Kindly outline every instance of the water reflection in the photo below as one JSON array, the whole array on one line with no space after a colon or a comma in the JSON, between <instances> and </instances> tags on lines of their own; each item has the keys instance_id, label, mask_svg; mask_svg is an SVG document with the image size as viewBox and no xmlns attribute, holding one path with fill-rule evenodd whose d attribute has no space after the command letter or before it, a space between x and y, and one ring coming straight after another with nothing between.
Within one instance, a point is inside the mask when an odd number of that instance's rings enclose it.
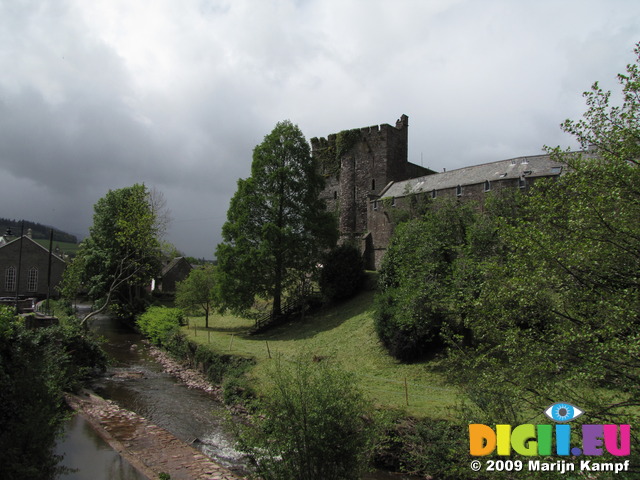
<instances>
[{"instance_id":1,"label":"water reflection","mask_svg":"<svg viewBox=\"0 0 640 480\"><path fill-rule=\"evenodd\" d=\"M91 427L81 416L76 415L67 422L64 436L57 444L55 454L64 455L61 465L70 468L71 472L61 474L58 478L62 480L146 480L145 476L141 475L130 463L111 448Z\"/></svg>"}]
</instances>

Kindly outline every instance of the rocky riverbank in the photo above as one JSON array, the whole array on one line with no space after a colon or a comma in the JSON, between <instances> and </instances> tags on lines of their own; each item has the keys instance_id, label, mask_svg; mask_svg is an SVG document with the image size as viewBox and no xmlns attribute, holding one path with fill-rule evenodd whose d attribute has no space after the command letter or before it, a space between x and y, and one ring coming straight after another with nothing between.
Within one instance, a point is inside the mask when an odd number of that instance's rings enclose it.
<instances>
[{"instance_id":1,"label":"rocky riverbank","mask_svg":"<svg viewBox=\"0 0 640 480\"><path fill-rule=\"evenodd\" d=\"M67 403L90 423L94 429L110 446L124 457L141 473L150 479L159 477L161 473L169 474L172 480L243 480L225 468L217 464L193 447L180 440L166 430L153 424L143 417L119 406L92 393L86 393L82 395L67 395Z\"/></svg>"},{"instance_id":2,"label":"rocky riverbank","mask_svg":"<svg viewBox=\"0 0 640 480\"><path fill-rule=\"evenodd\" d=\"M201 372L182 363L174 359L166 352L146 342L148 346L150 354L162 367L164 372L176 378L182 383L189 388L198 389L211 394L218 401L224 404L223 395L223 390L221 386L212 384ZM235 416L246 418L250 414L245 405L239 403L230 405L225 404L229 411Z\"/></svg>"},{"instance_id":3,"label":"rocky riverbank","mask_svg":"<svg viewBox=\"0 0 640 480\"><path fill-rule=\"evenodd\" d=\"M162 366L165 372L177 378L189 388L193 388L202 390L215 396L218 400L222 400L222 388L216 385L212 385L205 377L202 373L194 369L188 367L174 360L170 355L156 347L149 345L149 352Z\"/></svg>"}]
</instances>

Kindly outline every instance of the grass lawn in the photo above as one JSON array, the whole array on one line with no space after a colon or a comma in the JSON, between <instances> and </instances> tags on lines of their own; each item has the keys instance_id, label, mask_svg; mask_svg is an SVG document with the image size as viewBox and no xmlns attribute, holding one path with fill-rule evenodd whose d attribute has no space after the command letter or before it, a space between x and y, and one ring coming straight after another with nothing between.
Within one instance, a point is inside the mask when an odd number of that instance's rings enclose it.
<instances>
[{"instance_id":1,"label":"grass lawn","mask_svg":"<svg viewBox=\"0 0 640 480\"><path fill-rule=\"evenodd\" d=\"M350 301L321 310L300 320L276 327L258 335L247 335L247 331L254 321L228 315L224 316L214 315L209 318L209 330L204 328L204 317L191 317L189 326L184 328L184 333L196 341L211 345L216 351L254 357L258 363L251 372L259 385L267 379L269 366L278 354L284 361L293 361L301 355L307 357L327 357L339 362L345 369L353 372L364 390L375 404L405 409L409 414L421 417L448 418L453 417L453 409L459 398L457 391L445 383L439 375L428 371L425 363L403 364L390 357L379 343L373 327L373 292L365 292ZM405 393L405 378L407 389Z\"/></svg>"}]
</instances>

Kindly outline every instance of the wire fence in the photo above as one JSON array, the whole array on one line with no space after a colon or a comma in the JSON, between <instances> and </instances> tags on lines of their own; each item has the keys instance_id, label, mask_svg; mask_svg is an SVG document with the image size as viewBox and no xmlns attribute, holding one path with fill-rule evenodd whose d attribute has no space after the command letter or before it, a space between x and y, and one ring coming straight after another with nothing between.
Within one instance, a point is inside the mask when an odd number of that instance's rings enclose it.
<instances>
[{"instance_id":1,"label":"wire fence","mask_svg":"<svg viewBox=\"0 0 640 480\"><path fill-rule=\"evenodd\" d=\"M456 390L452 387L432 385L418 382L408 376L401 376L392 378L360 372L346 367L358 379L361 387L372 396L379 396L383 394L395 400L393 404L414 407L418 404L423 405L426 399L431 403L447 405L446 398L456 394ZM249 331L230 334L228 343L220 341L220 336L212 335L212 331L198 325L188 328L189 336L194 337L201 342L211 344L220 353L224 353L269 359L280 358L289 363L296 363L296 359L284 357L281 351L267 340L250 339L253 345L257 342L263 342L264 348L243 348L245 340L244 335ZM311 359L315 361L323 361L331 356L315 355ZM237 342L236 336L242 336Z\"/></svg>"}]
</instances>

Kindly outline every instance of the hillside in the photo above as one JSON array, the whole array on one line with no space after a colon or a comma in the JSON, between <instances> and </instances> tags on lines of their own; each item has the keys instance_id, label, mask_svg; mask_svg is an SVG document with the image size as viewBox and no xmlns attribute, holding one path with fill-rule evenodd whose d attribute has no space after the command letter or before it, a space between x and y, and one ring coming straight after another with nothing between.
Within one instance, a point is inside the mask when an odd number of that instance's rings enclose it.
<instances>
[{"instance_id":1,"label":"hillside","mask_svg":"<svg viewBox=\"0 0 640 480\"><path fill-rule=\"evenodd\" d=\"M32 238L35 240L41 239L42 240L49 240L50 230L53 229L53 238L54 242L77 244L78 240L76 236L57 229L53 227L30 221L24 220L24 227L25 235L28 229L32 229ZM0 235L3 235L9 227L15 236L20 235L23 220L15 220L3 218L0 218Z\"/></svg>"},{"instance_id":2,"label":"hillside","mask_svg":"<svg viewBox=\"0 0 640 480\"><path fill-rule=\"evenodd\" d=\"M331 359L339 362L345 369L354 373L364 391L368 393L371 400L378 405L400 408L415 416L435 418L450 418L453 406L459 401L458 392L440 376L427 368L432 362L401 363L389 356L379 342L373 326L373 292L362 293L350 301L326 308L302 320L277 327L262 334L252 336L245 333L254 323L250 320L228 315L210 317L209 329L204 329L204 317L190 318L190 326L183 329L190 339L207 344L220 353L229 353L254 357L258 362L251 373L260 384L269 378L269 366L276 355L280 355L286 361L293 361L301 355L321 361Z\"/></svg>"}]
</instances>

